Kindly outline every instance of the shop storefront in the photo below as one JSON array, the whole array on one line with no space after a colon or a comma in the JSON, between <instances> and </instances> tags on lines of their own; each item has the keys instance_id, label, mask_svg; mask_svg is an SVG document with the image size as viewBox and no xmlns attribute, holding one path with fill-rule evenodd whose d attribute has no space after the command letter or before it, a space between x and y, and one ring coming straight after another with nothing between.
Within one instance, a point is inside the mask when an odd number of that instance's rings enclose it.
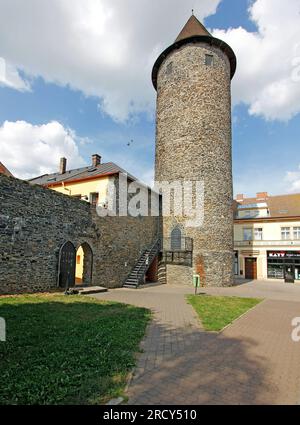
<instances>
[{"instance_id":1,"label":"shop storefront","mask_svg":"<svg viewBox=\"0 0 300 425\"><path fill-rule=\"evenodd\" d=\"M267 251L267 268L268 278L275 279L283 279L289 282L300 281L300 251Z\"/></svg>"}]
</instances>

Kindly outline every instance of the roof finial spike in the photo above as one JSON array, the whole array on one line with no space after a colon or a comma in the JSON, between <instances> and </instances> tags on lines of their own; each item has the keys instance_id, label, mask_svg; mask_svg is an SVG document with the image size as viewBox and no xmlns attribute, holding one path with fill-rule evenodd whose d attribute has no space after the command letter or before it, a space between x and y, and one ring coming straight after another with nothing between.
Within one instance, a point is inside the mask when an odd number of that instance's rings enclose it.
<instances>
[{"instance_id":1,"label":"roof finial spike","mask_svg":"<svg viewBox=\"0 0 300 425\"><path fill-rule=\"evenodd\" d=\"M194 9L192 9L192 14L194 17Z\"/></svg>"}]
</instances>

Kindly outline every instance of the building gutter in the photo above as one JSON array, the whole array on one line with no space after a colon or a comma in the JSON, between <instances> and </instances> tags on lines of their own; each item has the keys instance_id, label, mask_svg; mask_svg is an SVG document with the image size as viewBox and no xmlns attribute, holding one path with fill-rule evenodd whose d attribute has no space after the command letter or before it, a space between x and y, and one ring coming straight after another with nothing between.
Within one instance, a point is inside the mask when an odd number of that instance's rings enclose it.
<instances>
[{"instance_id":1,"label":"building gutter","mask_svg":"<svg viewBox=\"0 0 300 425\"><path fill-rule=\"evenodd\" d=\"M251 224L269 222L274 222L293 221L300 221L300 216L292 216L288 217L270 217L266 218L242 219L234 219L234 224Z\"/></svg>"},{"instance_id":2,"label":"building gutter","mask_svg":"<svg viewBox=\"0 0 300 425\"><path fill-rule=\"evenodd\" d=\"M92 181L103 178L109 176L117 175L119 173L113 172L109 172L111 173L107 173L95 176L86 178L81 178L68 180L64 180L54 183L44 184L41 186L46 187L48 187L49 188L62 186L64 183L64 185L80 183L85 182Z\"/></svg>"}]
</instances>

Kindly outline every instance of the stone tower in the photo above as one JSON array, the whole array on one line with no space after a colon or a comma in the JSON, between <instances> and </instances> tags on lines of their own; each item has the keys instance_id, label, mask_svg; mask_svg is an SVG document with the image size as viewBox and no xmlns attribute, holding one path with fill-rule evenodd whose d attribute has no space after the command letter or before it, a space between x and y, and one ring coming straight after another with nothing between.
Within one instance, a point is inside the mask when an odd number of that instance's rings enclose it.
<instances>
[{"instance_id":1,"label":"stone tower","mask_svg":"<svg viewBox=\"0 0 300 425\"><path fill-rule=\"evenodd\" d=\"M152 76L154 86L157 91L156 163L156 181L163 182L203 181L204 185L204 221L201 227L187 227L187 217L174 214L163 218L163 257L167 264L166 268L167 282L184 284L192 282L192 275L194 271L200 275L201 283L206 286L228 286L233 284L233 211L231 124L231 81L236 69L236 58L232 49L224 42L213 37L193 14L174 43L161 54L154 65Z\"/></svg>"}]
</instances>

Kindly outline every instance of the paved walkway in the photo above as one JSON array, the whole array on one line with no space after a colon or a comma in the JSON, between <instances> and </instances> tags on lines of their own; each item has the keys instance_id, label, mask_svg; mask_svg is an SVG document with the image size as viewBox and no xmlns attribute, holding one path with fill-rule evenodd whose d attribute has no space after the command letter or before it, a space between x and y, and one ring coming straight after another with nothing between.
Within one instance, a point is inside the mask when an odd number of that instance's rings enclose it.
<instances>
[{"instance_id":1,"label":"paved walkway","mask_svg":"<svg viewBox=\"0 0 300 425\"><path fill-rule=\"evenodd\" d=\"M245 281L241 280L239 284L233 287L217 288L201 288L201 292L207 293L213 295L228 295L244 297L253 297L264 298L283 301L295 301L300 302L300 283L294 284L271 280L265 281Z\"/></svg>"},{"instance_id":2,"label":"paved walkway","mask_svg":"<svg viewBox=\"0 0 300 425\"><path fill-rule=\"evenodd\" d=\"M129 404L259 404L300 404L300 343L296 343L291 340L291 322L294 317L300 317L300 290L299 301L280 301L269 296L273 291L264 294L265 301L249 312L220 334L203 332L192 307L185 302L185 294L194 292L190 288L159 286L137 290L120 289L97 295L97 298L118 301L149 308L154 311L154 319L148 328L147 335L142 344L143 352L138 361L134 376L129 388ZM229 296L236 290L245 291L244 287L223 289ZM257 296L252 286L247 289ZM204 292L215 292L214 288ZM264 291L260 285L258 292Z\"/></svg>"}]
</instances>

